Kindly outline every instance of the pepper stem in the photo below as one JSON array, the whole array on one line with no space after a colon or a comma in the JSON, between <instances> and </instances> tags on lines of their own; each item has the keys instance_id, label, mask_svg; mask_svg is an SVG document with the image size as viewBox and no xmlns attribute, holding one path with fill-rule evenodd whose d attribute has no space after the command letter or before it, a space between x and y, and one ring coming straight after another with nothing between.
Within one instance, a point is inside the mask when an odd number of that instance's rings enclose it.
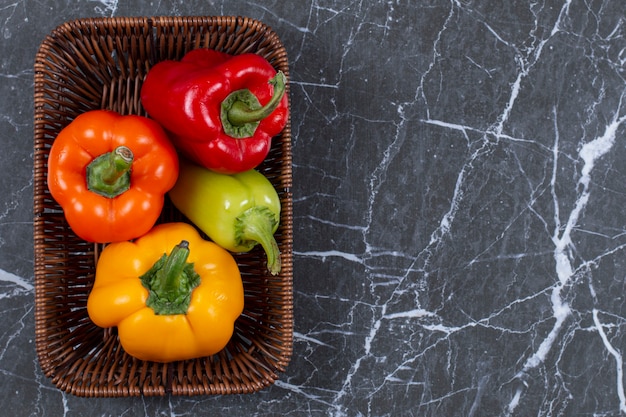
<instances>
[{"instance_id":1,"label":"pepper stem","mask_svg":"<svg viewBox=\"0 0 626 417\"><path fill-rule=\"evenodd\" d=\"M156 315L167 315L186 314L190 303L193 289L200 284L200 276L195 272L193 263L188 263L187 259L189 255L189 243L184 240L173 248L169 255L165 254L144 274L139 277L144 287L149 290L149 294L146 305L154 310Z\"/></svg>"},{"instance_id":2,"label":"pepper stem","mask_svg":"<svg viewBox=\"0 0 626 417\"><path fill-rule=\"evenodd\" d=\"M272 275L276 275L280 272L281 268L280 252L276 241L273 235L279 221L269 208L261 206L254 206L237 217L235 225L235 238L240 244L253 246L258 243L262 246L266 254L267 260L267 268Z\"/></svg>"},{"instance_id":3,"label":"pepper stem","mask_svg":"<svg viewBox=\"0 0 626 417\"><path fill-rule=\"evenodd\" d=\"M130 171L134 158L132 150L125 146L120 146L112 151L103 154L95 158L92 162L87 165L86 170L87 187L91 191L109 198L114 198L128 190L130 187Z\"/></svg>"},{"instance_id":4,"label":"pepper stem","mask_svg":"<svg viewBox=\"0 0 626 417\"><path fill-rule=\"evenodd\" d=\"M252 137L261 120L267 118L279 105L285 93L286 85L286 77L281 70L268 82L273 85L273 95L266 105L262 106L255 95L251 91L247 89L238 90L231 93L221 104L221 119L224 132L228 135L235 138L243 138Z\"/></svg>"}]
</instances>

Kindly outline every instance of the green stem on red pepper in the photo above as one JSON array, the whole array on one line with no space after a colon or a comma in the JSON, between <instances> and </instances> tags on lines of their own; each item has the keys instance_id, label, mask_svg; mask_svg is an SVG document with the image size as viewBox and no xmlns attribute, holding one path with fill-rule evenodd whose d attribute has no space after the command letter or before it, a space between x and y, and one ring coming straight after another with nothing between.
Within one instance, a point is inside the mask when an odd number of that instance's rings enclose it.
<instances>
[{"instance_id":1,"label":"green stem on red pepper","mask_svg":"<svg viewBox=\"0 0 626 417\"><path fill-rule=\"evenodd\" d=\"M173 248L169 255L164 254L147 272L140 277L143 286L150 291L146 305L154 310L156 315L166 315L185 314L189 306L193 289L200 284L200 275L195 272L193 263L188 263L189 249L189 243L184 240Z\"/></svg>"},{"instance_id":2,"label":"green stem on red pepper","mask_svg":"<svg viewBox=\"0 0 626 417\"><path fill-rule=\"evenodd\" d=\"M112 151L101 155L94 159L86 168L86 175L88 190L109 198L114 198L128 190L130 187L130 171L134 158L132 150L125 146L120 146Z\"/></svg>"},{"instance_id":3,"label":"green stem on red pepper","mask_svg":"<svg viewBox=\"0 0 626 417\"><path fill-rule=\"evenodd\" d=\"M225 100L221 103L221 119L224 132L228 135L235 138L244 138L253 136L256 129L261 121L270 115L279 105L285 92L286 77L281 70L268 82L274 86L272 97L266 105L262 106L255 95L248 89L237 90L228 95Z\"/></svg>"}]
</instances>

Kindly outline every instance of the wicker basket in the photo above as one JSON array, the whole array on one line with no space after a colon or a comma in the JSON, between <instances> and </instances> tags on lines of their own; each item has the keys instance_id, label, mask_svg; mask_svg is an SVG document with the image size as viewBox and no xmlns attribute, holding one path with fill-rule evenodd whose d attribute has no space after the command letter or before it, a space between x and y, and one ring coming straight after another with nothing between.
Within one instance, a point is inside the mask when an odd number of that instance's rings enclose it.
<instances>
[{"instance_id":1,"label":"wicker basket","mask_svg":"<svg viewBox=\"0 0 626 417\"><path fill-rule=\"evenodd\" d=\"M285 49L277 36L268 26L252 19L237 17L144 17L140 18L97 18L71 21L59 26L43 40L35 60L34 171L35 325L37 354L43 372L60 389L78 396L90 397L229 394L255 392L272 384L285 369L291 357L293 329L291 156L291 126L289 122L282 134L274 139L269 156L259 168L276 187L282 202L281 226L275 235L281 251L282 271L277 277L266 274L264 252L259 248L247 254L236 254L245 287L245 309L235 326L235 333L226 348L211 357L165 364L140 361L126 354L121 347L115 329L100 329L92 323L87 314L86 303L94 278L95 266L101 247L78 239L70 229L59 206L51 197L46 184L47 160L50 148L58 132L82 112L102 108L126 114L145 114L139 99L140 87L148 70L157 62L167 59L179 59L190 49L205 47L236 54L251 52L262 55L289 78L288 65ZM159 222L187 221L167 200Z\"/></svg>"}]
</instances>

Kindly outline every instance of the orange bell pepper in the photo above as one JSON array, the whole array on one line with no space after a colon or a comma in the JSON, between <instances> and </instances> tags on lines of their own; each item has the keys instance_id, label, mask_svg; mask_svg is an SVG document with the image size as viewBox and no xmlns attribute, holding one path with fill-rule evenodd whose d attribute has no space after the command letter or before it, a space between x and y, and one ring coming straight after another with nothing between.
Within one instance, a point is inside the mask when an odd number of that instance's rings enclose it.
<instances>
[{"instance_id":1,"label":"orange bell pepper","mask_svg":"<svg viewBox=\"0 0 626 417\"><path fill-rule=\"evenodd\" d=\"M165 194L175 183L178 175L179 163L177 154L163 129L154 121L148 118L134 115L126 116L107 110L93 110L80 115L59 133L52 145L48 160L48 187L52 196L62 208L69 225L76 235L85 240L100 243L124 241L139 237L150 230L161 213Z\"/></svg>"},{"instance_id":2,"label":"orange bell pepper","mask_svg":"<svg viewBox=\"0 0 626 417\"><path fill-rule=\"evenodd\" d=\"M105 328L117 326L121 346L130 355L145 361L168 362L206 356L216 353L225 347L233 334L235 321L243 311L244 301L243 285L237 263L230 253L216 244L203 239L194 227L185 223L166 223L155 226L150 232L133 242L120 242L107 245L102 252L97 264L95 282L88 298L87 307L89 316L96 325Z\"/></svg>"}]
</instances>

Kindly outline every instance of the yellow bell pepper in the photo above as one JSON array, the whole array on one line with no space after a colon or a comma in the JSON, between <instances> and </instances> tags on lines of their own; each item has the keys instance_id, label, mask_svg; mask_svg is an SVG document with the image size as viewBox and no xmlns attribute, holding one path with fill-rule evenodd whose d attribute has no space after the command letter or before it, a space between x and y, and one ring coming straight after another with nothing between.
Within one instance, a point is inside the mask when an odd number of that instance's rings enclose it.
<instances>
[{"instance_id":1,"label":"yellow bell pepper","mask_svg":"<svg viewBox=\"0 0 626 417\"><path fill-rule=\"evenodd\" d=\"M145 361L168 362L212 355L224 348L232 336L235 321L243 311L244 301L244 290L238 265L230 253L212 242L203 239L193 226L183 223L167 223L156 226L149 232L133 242L128 241L112 243L104 248L97 263L95 281L87 303L88 316L97 325L104 328L117 326L121 345L128 354Z\"/></svg>"}]
</instances>

